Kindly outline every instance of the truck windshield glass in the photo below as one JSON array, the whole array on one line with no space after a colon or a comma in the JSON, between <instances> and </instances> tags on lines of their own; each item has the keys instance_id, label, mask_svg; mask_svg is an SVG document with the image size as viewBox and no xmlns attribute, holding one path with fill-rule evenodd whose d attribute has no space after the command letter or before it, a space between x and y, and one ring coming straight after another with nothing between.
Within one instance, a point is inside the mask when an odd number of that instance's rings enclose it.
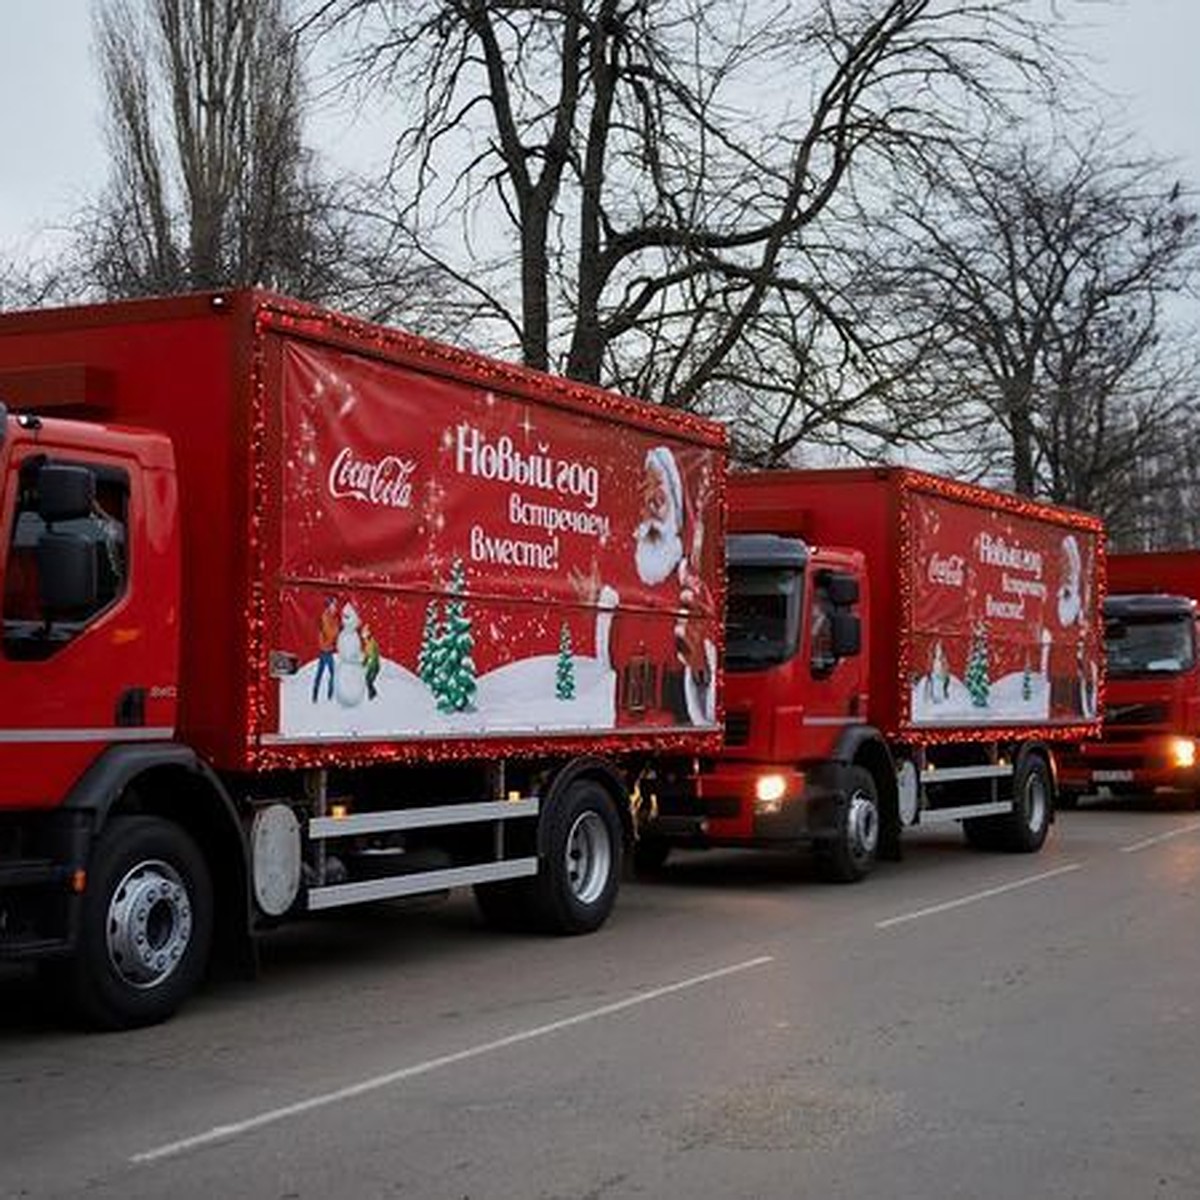
<instances>
[{"instance_id":1,"label":"truck windshield glass","mask_svg":"<svg viewBox=\"0 0 1200 1200\"><path fill-rule=\"evenodd\" d=\"M1189 616L1161 617L1149 619L1110 621L1106 628L1107 669L1110 676L1121 677L1151 674L1174 674L1189 670L1195 662L1193 623Z\"/></svg>"},{"instance_id":2,"label":"truck windshield glass","mask_svg":"<svg viewBox=\"0 0 1200 1200\"><path fill-rule=\"evenodd\" d=\"M745 671L782 663L791 658L797 650L801 608L802 576L794 570L769 567L736 567L730 571L726 633L726 667L731 671Z\"/></svg>"},{"instance_id":3,"label":"truck windshield glass","mask_svg":"<svg viewBox=\"0 0 1200 1200\"><path fill-rule=\"evenodd\" d=\"M48 658L69 643L100 614L110 608L126 590L129 482L125 473L101 467L95 468L95 500L90 514L46 523L40 512L36 486L38 461L30 461L22 473L4 568L3 603L3 650L9 659L39 660ZM94 558L96 586L94 604L68 614L43 612L38 546L48 532L66 536L84 545Z\"/></svg>"}]
</instances>

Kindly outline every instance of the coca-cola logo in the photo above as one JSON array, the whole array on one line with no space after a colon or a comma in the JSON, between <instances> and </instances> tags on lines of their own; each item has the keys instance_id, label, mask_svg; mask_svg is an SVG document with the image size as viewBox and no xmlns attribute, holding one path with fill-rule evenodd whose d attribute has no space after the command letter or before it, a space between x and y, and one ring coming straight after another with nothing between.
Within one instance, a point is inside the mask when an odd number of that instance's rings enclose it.
<instances>
[{"instance_id":1,"label":"coca-cola logo","mask_svg":"<svg viewBox=\"0 0 1200 1200\"><path fill-rule=\"evenodd\" d=\"M931 555L928 565L928 577L930 581L947 586L961 588L964 584L964 559L960 555L941 556L935 552Z\"/></svg>"},{"instance_id":2,"label":"coca-cola logo","mask_svg":"<svg viewBox=\"0 0 1200 1200\"><path fill-rule=\"evenodd\" d=\"M394 455L386 455L374 460L356 458L349 448L343 448L333 460L328 475L328 491L335 499L350 498L382 507L410 508L412 499L412 477L416 468L415 460L400 458Z\"/></svg>"}]
</instances>

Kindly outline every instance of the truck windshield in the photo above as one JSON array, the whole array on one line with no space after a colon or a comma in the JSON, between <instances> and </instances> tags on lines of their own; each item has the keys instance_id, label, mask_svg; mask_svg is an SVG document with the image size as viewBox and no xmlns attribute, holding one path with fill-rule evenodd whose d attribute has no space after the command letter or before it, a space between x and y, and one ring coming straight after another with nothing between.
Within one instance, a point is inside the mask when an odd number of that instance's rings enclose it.
<instances>
[{"instance_id":1,"label":"truck windshield","mask_svg":"<svg viewBox=\"0 0 1200 1200\"><path fill-rule=\"evenodd\" d=\"M786 568L743 566L730 570L726 627L726 668L731 671L748 671L785 662L797 651L801 608L802 574Z\"/></svg>"},{"instance_id":2,"label":"truck windshield","mask_svg":"<svg viewBox=\"0 0 1200 1200\"><path fill-rule=\"evenodd\" d=\"M1177 617L1160 617L1106 622L1107 671L1111 677L1125 677L1150 674L1175 674L1191 669L1195 660L1193 623L1190 617L1181 615Z\"/></svg>"}]
</instances>

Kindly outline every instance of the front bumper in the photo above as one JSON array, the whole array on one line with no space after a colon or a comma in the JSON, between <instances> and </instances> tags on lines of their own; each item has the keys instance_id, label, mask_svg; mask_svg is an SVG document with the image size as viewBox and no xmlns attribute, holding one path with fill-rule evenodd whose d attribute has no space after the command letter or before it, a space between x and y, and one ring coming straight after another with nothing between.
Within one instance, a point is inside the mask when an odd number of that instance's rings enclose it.
<instances>
[{"instance_id":1,"label":"front bumper","mask_svg":"<svg viewBox=\"0 0 1200 1200\"><path fill-rule=\"evenodd\" d=\"M70 952L77 936L81 902L81 881L92 831L90 816L76 811L55 810L26 813L0 813L0 961L23 961L60 957Z\"/></svg>"},{"instance_id":2,"label":"front bumper","mask_svg":"<svg viewBox=\"0 0 1200 1200\"><path fill-rule=\"evenodd\" d=\"M1182 763L1177 743L1193 741L1167 733L1125 735L1111 729L1103 741L1087 743L1058 754L1057 759L1060 789L1076 792L1086 792L1102 786L1130 794L1166 791L1191 792L1200 790L1200 742L1195 742L1196 754L1192 764Z\"/></svg>"},{"instance_id":3,"label":"front bumper","mask_svg":"<svg viewBox=\"0 0 1200 1200\"><path fill-rule=\"evenodd\" d=\"M808 772L768 764L720 763L711 769L682 782L649 790L639 823L642 835L662 838L676 845L704 847L729 846L761 846L810 843L837 836L841 806L845 801L845 789L838 787L837 770L824 764ZM756 791L763 776L779 776L784 783L778 800L761 801Z\"/></svg>"}]
</instances>

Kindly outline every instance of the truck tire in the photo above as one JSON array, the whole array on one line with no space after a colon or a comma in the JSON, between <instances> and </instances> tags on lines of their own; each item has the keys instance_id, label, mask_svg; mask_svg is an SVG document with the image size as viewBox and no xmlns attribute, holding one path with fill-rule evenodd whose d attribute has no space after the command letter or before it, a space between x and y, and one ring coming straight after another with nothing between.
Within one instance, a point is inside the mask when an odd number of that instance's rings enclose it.
<instances>
[{"instance_id":1,"label":"truck tire","mask_svg":"<svg viewBox=\"0 0 1200 1200\"><path fill-rule=\"evenodd\" d=\"M64 968L70 1003L87 1023L106 1030L151 1025L170 1017L200 982L207 964L213 929L213 893L207 864L190 837L177 824L149 815L112 817L96 842L89 868L76 955Z\"/></svg>"},{"instance_id":2,"label":"truck tire","mask_svg":"<svg viewBox=\"0 0 1200 1200\"><path fill-rule=\"evenodd\" d=\"M874 869L879 845L881 821L877 789L871 773L863 767L849 767L846 772L847 799L839 807L837 836L815 844L815 852L818 868L822 877L832 882L851 883L863 880Z\"/></svg>"},{"instance_id":3,"label":"truck tire","mask_svg":"<svg viewBox=\"0 0 1200 1200\"><path fill-rule=\"evenodd\" d=\"M979 850L1015 853L1034 853L1044 844L1049 829L1054 791L1049 767L1045 759L1037 754L1026 754L1020 759L1013 781L1013 810L1009 814L969 819L962 822L967 843Z\"/></svg>"},{"instance_id":4,"label":"truck tire","mask_svg":"<svg viewBox=\"0 0 1200 1200\"><path fill-rule=\"evenodd\" d=\"M1012 853L1033 853L1040 850L1046 839L1051 821L1054 787L1049 765L1040 754L1025 754L1019 761L1013 783L1014 805L1012 814L1002 818L1003 826L1001 848Z\"/></svg>"},{"instance_id":5,"label":"truck tire","mask_svg":"<svg viewBox=\"0 0 1200 1200\"><path fill-rule=\"evenodd\" d=\"M570 935L592 932L603 924L614 906L622 867L622 828L612 796L602 784L584 777L568 784L547 814L542 844L543 862L530 892L532 917L539 928L552 933Z\"/></svg>"}]
</instances>

